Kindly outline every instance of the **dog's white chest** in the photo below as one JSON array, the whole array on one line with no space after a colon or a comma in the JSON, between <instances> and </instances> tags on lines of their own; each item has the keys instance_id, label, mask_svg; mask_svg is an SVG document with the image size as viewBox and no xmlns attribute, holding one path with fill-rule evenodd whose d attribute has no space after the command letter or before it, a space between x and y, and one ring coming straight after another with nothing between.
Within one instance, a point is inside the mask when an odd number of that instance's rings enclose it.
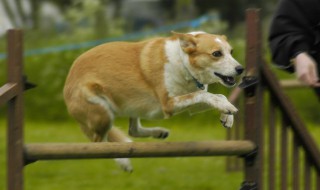
<instances>
[{"instance_id":1,"label":"dog's white chest","mask_svg":"<svg viewBox=\"0 0 320 190\"><path fill-rule=\"evenodd\" d=\"M180 44L178 40L174 40L172 41L166 41L165 47L165 51L167 59L168 59L168 63L166 63L164 69L164 73L165 85L167 90L170 97L186 94L199 90L194 80L183 64L183 61L185 61L189 58L182 56L186 56L181 51Z\"/></svg>"},{"instance_id":2,"label":"dog's white chest","mask_svg":"<svg viewBox=\"0 0 320 190\"><path fill-rule=\"evenodd\" d=\"M169 95L171 97L177 96L190 93L199 90L196 85L195 80L194 82L193 78L186 77L185 71L181 66L181 65L170 64L166 64L165 67L165 71L164 75L165 79L165 85Z\"/></svg>"}]
</instances>

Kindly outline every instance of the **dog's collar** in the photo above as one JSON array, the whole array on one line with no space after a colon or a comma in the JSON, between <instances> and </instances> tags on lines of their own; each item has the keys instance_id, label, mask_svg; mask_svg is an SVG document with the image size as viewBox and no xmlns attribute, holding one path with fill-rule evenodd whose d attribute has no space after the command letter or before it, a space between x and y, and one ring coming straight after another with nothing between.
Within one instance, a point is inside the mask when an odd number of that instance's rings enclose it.
<instances>
[{"instance_id":1,"label":"dog's collar","mask_svg":"<svg viewBox=\"0 0 320 190\"><path fill-rule=\"evenodd\" d=\"M197 87L198 88L202 90L205 90L205 88L204 84L200 83L196 78L192 76L193 79Z\"/></svg>"},{"instance_id":2,"label":"dog's collar","mask_svg":"<svg viewBox=\"0 0 320 190\"><path fill-rule=\"evenodd\" d=\"M185 70L187 74L188 75L192 77L192 79L194 82L197 88L202 89L200 90L205 90L205 88L204 84L203 84L196 79L192 74L187 67L187 66L182 63L183 67ZM182 51L179 52L182 53ZM191 79L188 77L187 77L187 78Z\"/></svg>"},{"instance_id":3,"label":"dog's collar","mask_svg":"<svg viewBox=\"0 0 320 190\"><path fill-rule=\"evenodd\" d=\"M183 64L184 69L185 69L189 76L191 76L193 81L194 81L195 84L197 88L202 89L200 90L205 90L205 88L204 84L203 84L196 79L191 73L185 65Z\"/></svg>"}]
</instances>

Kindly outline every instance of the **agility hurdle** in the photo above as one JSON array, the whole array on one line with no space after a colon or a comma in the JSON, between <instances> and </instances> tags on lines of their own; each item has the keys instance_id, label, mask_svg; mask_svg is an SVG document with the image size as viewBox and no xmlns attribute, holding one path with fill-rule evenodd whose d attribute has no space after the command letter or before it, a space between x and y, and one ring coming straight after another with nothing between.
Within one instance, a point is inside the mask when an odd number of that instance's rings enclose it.
<instances>
[{"instance_id":1,"label":"agility hurdle","mask_svg":"<svg viewBox=\"0 0 320 190\"><path fill-rule=\"evenodd\" d=\"M99 158L162 157L189 156L224 156L226 155L241 156L244 161L244 182L241 187L241 190L253 189L263 189L265 185L265 181L263 177L264 161L264 142L262 112L263 92L267 87L272 90L272 99L276 100L279 107L287 113L290 108L286 103L283 103L281 92L277 92L277 83L275 83L273 77L261 58L261 34L260 29L259 10L247 10L247 71L246 75L247 85L244 92L244 139L228 141L178 142L152 142L144 143L140 142L128 143L58 143L32 144L25 144L23 138L23 93L26 81L23 76L22 51L22 30L9 30L8 35L8 82L0 88L0 106L8 102L8 151L7 178L8 190L23 190L23 169L25 165L40 160ZM295 143L305 150L307 159L305 172L306 190L311 189L310 185L313 178L309 176L316 172L317 190L320 189L320 172L319 152L308 135L299 136L299 133L304 131L294 123L301 121L296 118L289 120L287 119L295 116L290 113L284 114L281 145L283 151L288 152L287 142L286 127L291 125L297 135L295 139ZM286 181L288 177L286 165L282 165L281 180ZM295 148L294 155L294 166L297 166L299 159L297 155L297 148ZM269 178L272 180L268 184L269 189L275 189L271 183L273 178ZM240 93L239 89L236 89L235 100ZM284 182L280 189L288 189ZM270 123L275 120L270 116ZM289 156L283 153L283 157L286 158ZM287 159L280 159L287 163ZM271 171L269 175L275 175ZM295 170L298 174L300 170ZM276 157L272 153L271 156ZM295 179L298 177L293 175Z\"/></svg>"},{"instance_id":2,"label":"agility hurdle","mask_svg":"<svg viewBox=\"0 0 320 190\"><path fill-rule=\"evenodd\" d=\"M40 160L48 160L102 158L121 158L144 157L160 157L193 156L217 156L228 155L245 156L256 150L256 145L250 141L220 141L186 142L150 142L146 143L142 142L124 143L64 143L24 144L23 135L23 92L25 88L26 81L23 75L23 70L22 59L23 55L22 50L22 30L8 30L8 82L0 88L0 106L8 102L8 125L7 158L8 162L7 167L7 190L23 190L23 170L24 166L33 162Z\"/></svg>"},{"instance_id":3,"label":"agility hurdle","mask_svg":"<svg viewBox=\"0 0 320 190\"><path fill-rule=\"evenodd\" d=\"M229 100L239 105L243 105L245 109L245 113L241 112L235 116L235 127L227 131L227 140L236 140L251 139L258 146L257 155L255 159L255 166L249 167L238 158L227 158L227 171L242 170L246 171L250 168L251 172L245 172L245 179L249 181L253 181L257 183L257 189L261 190L265 189L272 190L278 189L285 190L289 189L298 190L320 190L320 151L305 125L291 102L289 97L284 93L284 88L301 86L296 82L285 82L279 81L268 65L262 58L262 41L259 20L253 10L247 13L247 34L246 38L247 42L246 52L247 76L256 77L259 82L255 84L254 80L249 81L252 85L245 89L243 97L241 97L238 89L232 93ZM257 128L250 132L248 127L252 121ZM255 167L259 168L259 171L254 171ZM248 117L254 117L254 119L248 119Z\"/></svg>"},{"instance_id":4,"label":"agility hurdle","mask_svg":"<svg viewBox=\"0 0 320 190\"><path fill-rule=\"evenodd\" d=\"M151 157L165 157L188 156L223 156L227 155L242 156L247 160L248 172L257 171L255 167L251 171L249 167L255 166L254 162L255 155L257 147L254 141L250 139L243 141L215 141L193 142L152 142L144 143L140 142L128 143L83 143L61 144L57 143L35 144L24 144L23 135L23 92L25 89L25 79L23 76L23 69L22 30L10 30L8 33L8 83L0 88L0 101L1 105L8 101L8 143L7 141L8 151L7 180L8 190L23 190L23 170L24 166L33 162L40 160L73 159L96 158L112 158ZM253 177L246 181L252 186L256 186L254 179L255 173Z\"/></svg>"},{"instance_id":5,"label":"agility hurdle","mask_svg":"<svg viewBox=\"0 0 320 190\"><path fill-rule=\"evenodd\" d=\"M45 160L68 159L77 159L100 158L126 158L149 157L174 157L197 156L215 156L236 155L234 156L245 155L254 150L256 146L250 141L201 141L195 142L142 142L118 143L114 142L92 143L62 143L28 144L24 147L25 159L28 161Z\"/></svg>"}]
</instances>

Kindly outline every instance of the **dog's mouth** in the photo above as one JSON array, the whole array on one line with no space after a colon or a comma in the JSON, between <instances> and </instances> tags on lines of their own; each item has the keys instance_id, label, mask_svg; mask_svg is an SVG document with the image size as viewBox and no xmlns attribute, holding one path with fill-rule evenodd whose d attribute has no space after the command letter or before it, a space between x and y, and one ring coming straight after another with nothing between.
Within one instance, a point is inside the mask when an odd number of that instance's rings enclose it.
<instances>
[{"instance_id":1,"label":"dog's mouth","mask_svg":"<svg viewBox=\"0 0 320 190\"><path fill-rule=\"evenodd\" d=\"M232 86L236 84L236 81L234 77L230 76L226 76L219 73L214 72L214 74L220 78L223 82L225 84L229 86Z\"/></svg>"}]
</instances>

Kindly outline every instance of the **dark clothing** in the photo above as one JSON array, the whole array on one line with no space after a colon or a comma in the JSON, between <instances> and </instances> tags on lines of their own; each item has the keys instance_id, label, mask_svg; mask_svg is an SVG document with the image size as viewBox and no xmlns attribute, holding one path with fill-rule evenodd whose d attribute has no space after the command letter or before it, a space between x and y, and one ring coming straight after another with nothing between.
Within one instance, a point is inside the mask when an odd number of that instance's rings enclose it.
<instances>
[{"instance_id":1,"label":"dark clothing","mask_svg":"<svg viewBox=\"0 0 320 190\"><path fill-rule=\"evenodd\" d=\"M290 64L290 60L296 56L299 53L304 51L309 53L318 63L318 67L320 70L320 4L320 0L281 0L272 22L269 37L269 41L273 60L275 64L286 70L290 72L294 72L294 67Z\"/></svg>"},{"instance_id":2,"label":"dark clothing","mask_svg":"<svg viewBox=\"0 0 320 190\"><path fill-rule=\"evenodd\" d=\"M294 72L294 66L290 63L292 58L302 52L306 52L314 58L317 63L319 76L320 76L320 0L281 0L272 22L269 35L269 43L274 63L280 67L290 72ZM314 88L314 89L320 102L320 87Z\"/></svg>"}]
</instances>

